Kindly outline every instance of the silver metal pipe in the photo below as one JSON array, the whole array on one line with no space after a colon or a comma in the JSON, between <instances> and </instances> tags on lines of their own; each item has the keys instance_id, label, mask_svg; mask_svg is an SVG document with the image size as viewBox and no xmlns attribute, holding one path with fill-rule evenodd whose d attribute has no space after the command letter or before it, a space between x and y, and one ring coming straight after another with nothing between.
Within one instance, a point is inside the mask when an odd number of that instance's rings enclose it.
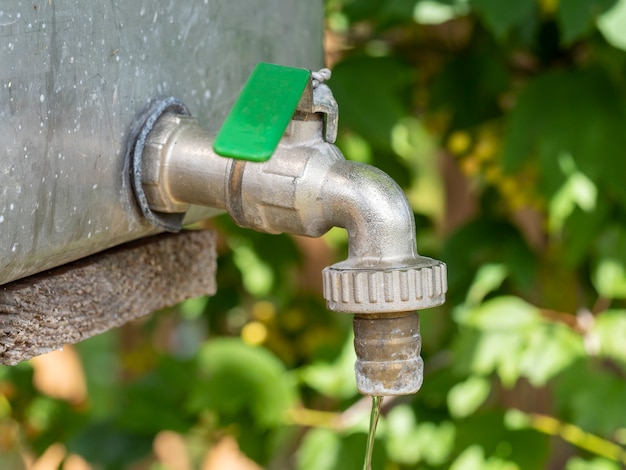
<instances>
[{"instance_id":1,"label":"silver metal pipe","mask_svg":"<svg viewBox=\"0 0 626 470\"><path fill-rule=\"evenodd\" d=\"M167 213L186 212L191 204L218 209L226 209L225 188L230 160L217 156L212 149L213 137L200 127L196 119L172 113L165 113L160 117L146 140L142 156L142 186L152 210Z\"/></svg>"}]
</instances>

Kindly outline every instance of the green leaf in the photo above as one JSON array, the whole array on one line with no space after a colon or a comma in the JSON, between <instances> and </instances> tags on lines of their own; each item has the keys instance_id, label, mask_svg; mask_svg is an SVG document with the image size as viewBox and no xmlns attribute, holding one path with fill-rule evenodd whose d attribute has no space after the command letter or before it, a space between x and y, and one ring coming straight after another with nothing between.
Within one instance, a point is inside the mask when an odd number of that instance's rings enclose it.
<instances>
[{"instance_id":1,"label":"green leaf","mask_svg":"<svg viewBox=\"0 0 626 470\"><path fill-rule=\"evenodd\" d=\"M440 162L437 156L437 143L425 126L425 122L413 117L401 119L392 129L391 144L395 153L402 158L405 164L415 176L411 189L407 194L410 203L415 211L437 221L443 221L445 217L445 188L440 169Z\"/></svg>"},{"instance_id":2,"label":"green leaf","mask_svg":"<svg viewBox=\"0 0 626 470\"><path fill-rule=\"evenodd\" d=\"M109 422L94 422L85 426L68 444L68 450L81 456L95 467L105 470L115 470L123 468L130 468L139 461L149 455L152 449L153 435L139 435L123 431L117 428Z\"/></svg>"},{"instance_id":3,"label":"green leaf","mask_svg":"<svg viewBox=\"0 0 626 470\"><path fill-rule=\"evenodd\" d=\"M405 24L413 18L413 13L415 8L415 4L420 0L384 0L386 1L380 2L381 8L377 15L376 19L384 25L384 26L393 25L394 23Z\"/></svg>"},{"instance_id":4,"label":"green leaf","mask_svg":"<svg viewBox=\"0 0 626 470\"><path fill-rule=\"evenodd\" d=\"M597 316L593 327L590 333L596 336L600 354L612 359L620 361L626 365L626 310L609 310Z\"/></svg>"},{"instance_id":5,"label":"green leaf","mask_svg":"<svg viewBox=\"0 0 626 470\"><path fill-rule=\"evenodd\" d=\"M121 389L118 382L120 373L119 339L113 329L103 334L97 335L79 343L75 346L80 355L81 361L85 375L91 406L90 414L95 419L104 419L112 415L119 404ZM103 375L103 369L109 372Z\"/></svg>"},{"instance_id":6,"label":"green leaf","mask_svg":"<svg viewBox=\"0 0 626 470\"><path fill-rule=\"evenodd\" d=\"M508 386L514 384L518 377L519 373L519 368L517 364L517 359L520 355L521 345L521 339L518 334L500 332L496 334L482 334L478 340L471 364L471 371L483 375L487 375L496 370L502 370L501 377L511 377L511 379L506 381Z\"/></svg>"},{"instance_id":7,"label":"green leaf","mask_svg":"<svg viewBox=\"0 0 626 470\"><path fill-rule=\"evenodd\" d=\"M354 350L354 334L348 336L341 353L335 362L331 364L323 363L317 363L307 366L302 367L298 372L300 379L307 385L322 394L334 398L342 398L344 399L354 397L358 392L354 375L354 366L356 359L356 354Z\"/></svg>"},{"instance_id":8,"label":"green leaf","mask_svg":"<svg viewBox=\"0 0 626 470\"><path fill-rule=\"evenodd\" d=\"M585 0L567 1L559 1L557 16L558 23L561 31L561 42L567 46L587 35L594 29L596 18L614 5L617 0Z\"/></svg>"},{"instance_id":9,"label":"green leaf","mask_svg":"<svg viewBox=\"0 0 626 470\"><path fill-rule=\"evenodd\" d=\"M465 305L467 307L478 305L489 293L497 289L507 277L508 273L507 266L500 264L487 264L480 267L476 275L473 283L468 290Z\"/></svg>"},{"instance_id":10,"label":"green leaf","mask_svg":"<svg viewBox=\"0 0 626 470\"><path fill-rule=\"evenodd\" d=\"M372 164L372 150L368 141L360 135L354 133L344 132L338 135L337 145L341 148L343 153L347 160L350 160L368 164Z\"/></svg>"},{"instance_id":11,"label":"green leaf","mask_svg":"<svg viewBox=\"0 0 626 470\"><path fill-rule=\"evenodd\" d=\"M484 451L480 446L474 445L464 450L455 461L449 470L473 470L477 469L486 470L520 470L518 466L515 463L503 460L496 457L485 459Z\"/></svg>"},{"instance_id":12,"label":"green leaf","mask_svg":"<svg viewBox=\"0 0 626 470\"><path fill-rule=\"evenodd\" d=\"M384 29L391 26L398 25L405 25L413 19L413 11L418 0L387 0L383 1L377 0L349 0L344 2L343 12L351 22L369 21L375 24L377 30Z\"/></svg>"},{"instance_id":13,"label":"green leaf","mask_svg":"<svg viewBox=\"0 0 626 470\"><path fill-rule=\"evenodd\" d=\"M340 448L341 444L339 436L334 432L327 429L320 428L312 429L307 432L302 443L299 447L297 454L297 470L333 470L337 466Z\"/></svg>"},{"instance_id":14,"label":"green leaf","mask_svg":"<svg viewBox=\"0 0 626 470\"><path fill-rule=\"evenodd\" d=\"M508 429L514 430L518 430L527 429L532 427L532 420L529 414L526 413L514 408L511 408L506 410L504 417L504 421L505 425Z\"/></svg>"},{"instance_id":15,"label":"green leaf","mask_svg":"<svg viewBox=\"0 0 626 470\"><path fill-rule=\"evenodd\" d=\"M416 3L413 13L413 17L418 24L441 24L466 14L469 12L468 5L462 1L447 3L431 0L421 0Z\"/></svg>"},{"instance_id":16,"label":"green leaf","mask_svg":"<svg viewBox=\"0 0 626 470\"><path fill-rule=\"evenodd\" d=\"M531 288L536 279L536 257L522 238L518 230L508 224L484 218L479 218L457 230L448 240L441 256L448 263L449 304L455 304L462 303L465 299L465 294L475 279L475 273L479 271L481 267L487 264L500 264L506 266L509 276L509 280L516 289L522 290ZM497 238L498 244L494 242Z\"/></svg>"},{"instance_id":17,"label":"green leaf","mask_svg":"<svg viewBox=\"0 0 626 470\"><path fill-rule=\"evenodd\" d=\"M623 124L626 120L626 109L622 99L615 99L622 94L603 70L595 68L574 71L545 73L530 81L520 94L515 107L509 117L509 127L504 145L503 160L506 171L516 171L533 163L537 165L541 179L539 184L547 198L551 199L561 188L567 179L560 166L559 157L565 153L571 154L579 171L597 187L616 193L623 205L626 201L626 188L617 176L624 173L626 164L623 157L623 149L626 145L626 135L623 131Z\"/></svg>"},{"instance_id":18,"label":"green leaf","mask_svg":"<svg viewBox=\"0 0 626 470\"><path fill-rule=\"evenodd\" d=\"M386 425L388 430L385 441L386 448L389 455L395 462L401 463L407 465L416 465L422 458L422 447L415 445L407 446L408 442L413 442L415 436L417 423L414 412L410 406L403 404L393 407L385 418Z\"/></svg>"},{"instance_id":19,"label":"green leaf","mask_svg":"<svg viewBox=\"0 0 626 470\"><path fill-rule=\"evenodd\" d=\"M619 463L605 459L601 458L596 458L592 460L585 460L579 457L573 457L567 461L566 465L565 470L619 470L623 468Z\"/></svg>"},{"instance_id":20,"label":"green leaf","mask_svg":"<svg viewBox=\"0 0 626 470\"><path fill-rule=\"evenodd\" d=\"M513 386L522 373L522 354L526 345L526 337L528 330L540 326L541 319L536 308L518 298L505 296L492 299L473 309L461 310L454 319L462 325L478 330L478 334L475 344L466 345L470 348L462 351L465 356L470 355L469 366L470 373L481 375L487 375L493 372L497 372L500 379L505 386Z\"/></svg>"},{"instance_id":21,"label":"green leaf","mask_svg":"<svg viewBox=\"0 0 626 470\"><path fill-rule=\"evenodd\" d=\"M587 212L580 209L575 209L567 220L563 229L562 236L563 250L564 260L567 265L573 267L580 265L590 254L590 249L595 240L604 229L610 214L609 214L611 202L605 198L599 197L595 211Z\"/></svg>"},{"instance_id":22,"label":"green leaf","mask_svg":"<svg viewBox=\"0 0 626 470\"><path fill-rule=\"evenodd\" d=\"M268 294L272 287L274 282L274 278L271 268L260 259L252 248L246 244L238 244L232 243L233 257L233 261L241 271L243 283L247 291L256 296L264 296Z\"/></svg>"},{"instance_id":23,"label":"green leaf","mask_svg":"<svg viewBox=\"0 0 626 470\"><path fill-rule=\"evenodd\" d=\"M471 0L470 4L479 14L488 28L491 30L496 37L501 38L512 28L519 25L530 17L536 7L536 0L519 0L512 2L508 2L500 0Z\"/></svg>"},{"instance_id":24,"label":"green leaf","mask_svg":"<svg viewBox=\"0 0 626 470\"><path fill-rule=\"evenodd\" d=\"M362 21L369 18L377 16L383 7L383 3L378 0L347 0L343 9L344 13L349 17L351 21Z\"/></svg>"},{"instance_id":25,"label":"green leaf","mask_svg":"<svg viewBox=\"0 0 626 470\"><path fill-rule=\"evenodd\" d=\"M363 466L366 442L366 432L350 432L343 434L323 429L315 429L308 432L297 454L297 470L362 470ZM372 468L384 468L387 458L386 453L381 441L377 438L377 444L374 451L372 461Z\"/></svg>"},{"instance_id":26,"label":"green leaf","mask_svg":"<svg viewBox=\"0 0 626 470\"><path fill-rule=\"evenodd\" d=\"M182 410L188 390L193 386L194 381L192 364L187 361L178 360L168 356L161 356L155 368L126 387L120 399L123 408L118 410L119 415L114 424L127 431L148 435L152 435L163 429L168 429L180 432L188 431L192 424L192 419L186 410Z\"/></svg>"},{"instance_id":27,"label":"green leaf","mask_svg":"<svg viewBox=\"0 0 626 470\"><path fill-rule=\"evenodd\" d=\"M273 294L283 291L292 293L294 278L292 268L302 262L302 254L291 236L284 234L268 234L238 227L227 214L216 219L221 229L227 232L228 245L233 252L231 257L220 256L221 273L219 295L209 298L209 305L219 299L223 290L236 284L237 292L232 293L237 297L231 300L231 308L240 302L240 284L242 280L246 289L251 288L254 295L265 296L269 291ZM243 247L242 252L236 253L239 247ZM214 313L214 306L210 306L210 311ZM234 264L228 265L228 260Z\"/></svg>"},{"instance_id":28,"label":"green leaf","mask_svg":"<svg viewBox=\"0 0 626 470\"><path fill-rule=\"evenodd\" d=\"M231 338L218 338L207 342L200 352L198 366L200 379L191 392L190 409L198 411L207 408L214 410L230 419L242 413L249 413L258 426L270 427L277 426L283 423L288 410L293 404L296 397L296 390L294 382L282 363L265 348L248 346L239 339Z\"/></svg>"},{"instance_id":29,"label":"green leaf","mask_svg":"<svg viewBox=\"0 0 626 470\"><path fill-rule=\"evenodd\" d=\"M626 22L626 0L617 0L611 9L603 14L598 19L598 28L608 42L615 47L626 51L626 29L623 27Z\"/></svg>"},{"instance_id":30,"label":"green leaf","mask_svg":"<svg viewBox=\"0 0 626 470\"><path fill-rule=\"evenodd\" d=\"M474 350L469 352L471 359L469 366L470 373L482 375L487 375L496 372L503 385L507 387L513 387L522 374L521 360L525 345L524 333L521 331L509 331L499 330L497 331L483 332L478 338Z\"/></svg>"},{"instance_id":31,"label":"green leaf","mask_svg":"<svg viewBox=\"0 0 626 470\"><path fill-rule=\"evenodd\" d=\"M564 174L567 179L551 200L549 206L549 231L553 233L559 233L563 228L567 220L577 207L586 212L591 212L595 209L597 200L598 190L595 184L583 173L578 170L570 154L566 152L559 156L559 162Z\"/></svg>"},{"instance_id":32,"label":"green leaf","mask_svg":"<svg viewBox=\"0 0 626 470\"><path fill-rule=\"evenodd\" d=\"M582 341L579 335L563 325L546 322L539 327L528 332L527 343L521 358L521 365L522 373L532 385L539 387L543 386L552 378L564 370L578 359L586 355Z\"/></svg>"},{"instance_id":33,"label":"green leaf","mask_svg":"<svg viewBox=\"0 0 626 470\"><path fill-rule=\"evenodd\" d=\"M501 382L506 387L513 387L522 374L522 366L521 362L523 349L525 345L524 338L521 334L509 334L509 344L499 351L497 372Z\"/></svg>"},{"instance_id":34,"label":"green leaf","mask_svg":"<svg viewBox=\"0 0 626 470\"><path fill-rule=\"evenodd\" d=\"M484 331L507 330L517 329L529 326L537 323L540 318L538 309L518 297L510 296L501 296L487 301L475 308L467 311L458 321L464 324Z\"/></svg>"},{"instance_id":35,"label":"green leaf","mask_svg":"<svg viewBox=\"0 0 626 470\"><path fill-rule=\"evenodd\" d=\"M626 410L624 406L624 398L626 394L626 384L623 379L606 370L596 370L592 362L580 359L555 380L555 392L554 396L561 416L568 416L568 421L577 426L589 432L609 436L618 429L622 428L626 419Z\"/></svg>"},{"instance_id":36,"label":"green leaf","mask_svg":"<svg viewBox=\"0 0 626 470\"><path fill-rule=\"evenodd\" d=\"M482 448L478 446L471 446L463 451L455 461L453 465L450 468L450 470L471 470L480 468L484 468L485 462L484 456L484 452Z\"/></svg>"},{"instance_id":37,"label":"green leaf","mask_svg":"<svg viewBox=\"0 0 626 470\"><path fill-rule=\"evenodd\" d=\"M395 124L402 118L409 115L410 91L414 78L414 72L407 63L397 58L385 57L374 58L370 57L355 57L344 60L333 69L333 76L329 83L333 90L334 95L341 108L341 117L342 125L366 137L376 150L391 150L390 146L391 132Z\"/></svg>"},{"instance_id":38,"label":"green leaf","mask_svg":"<svg viewBox=\"0 0 626 470\"><path fill-rule=\"evenodd\" d=\"M495 371L505 386L512 386L522 376L527 378L533 385L541 386L565 369L580 357L586 356L581 338L565 326L546 321L542 319L537 308L518 298L505 296L492 299L473 309L463 309L454 318L463 325L478 329L480 333L473 350L463 352L471 355L470 372L486 376Z\"/></svg>"},{"instance_id":39,"label":"green leaf","mask_svg":"<svg viewBox=\"0 0 626 470\"><path fill-rule=\"evenodd\" d=\"M626 232L622 229L621 225L615 224L606 229L598 239L596 243L596 247L598 254L592 274L592 281L595 288L600 295L609 298L626 298Z\"/></svg>"},{"instance_id":40,"label":"green leaf","mask_svg":"<svg viewBox=\"0 0 626 470\"><path fill-rule=\"evenodd\" d=\"M413 410L407 405L400 405L393 408L386 417L386 422L389 432L385 440L385 445L390 458L395 462L406 465L414 465L420 462L423 458L423 452L424 448L415 442L416 430L417 424Z\"/></svg>"},{"instance_id":41,"label":"green leaf","mask_svg":"<svg viewBox=\"0 0 626 470\"><path fill-rule=\"evenodd\" d=\"M438 424L427 422L421 424L418 428L416 443L423 448L424 461L430 465L435 466L439 466L448 460L453 450L456 433L456 427L450 422L445 421Z\"/></svg>"},{"instance_id":42,"label":"green leaf","mask_svg":"<svg viewBox=\"0 0 626 470\"><path fill-rule=\"evenodd\" d=\"M486 410L485 412L474 414L457 423L457 429L456 448L459 453L472 446L480 446L483 451L483 460L490 460L494 458L515 463L521 469L543 469L548 455L550 438L533 430L525 429L509 429L505 422L505 411ZM478 465L475 469L481 469L490 468L486 466ZM532 452L527 451L532 448Z\"/></svg>"},{"instance_id":43,"label":"green leaf","mask_svg":"<svg viewBox=\"0 0 626 470\"><path fill-rule=\"evenodd\" d=\"M599 261L597 265L592 279L598 293L602 296L608 298L626 298L626 268L623 263L618 260L609 258L604 258Z\"/></svg>"},{"instance_id":44,"label":"green leaf","mask_svg":"<svg viewBox=\"0 0 626 470\"><path fill-rule=\"evenodd\" d=\"M348 433L342 436L340 451L337 463L333 470L362 470L363 466L367 436L365 432ZM387 457L385 447L381 445L382 443L380 439L376 439L377 444L374 449L372 460L372 468L383 468L388 460Z\"/></svg>"},{"instance_id":45,"label":"green leaf","mask_svg":"<svg viewBox=\"0 0 626 470\"><path fill-rule=\"evenodd\" d=\"M506 92L510 86L508 73L500 50L494 47L485 47L478 49L472 49L466 53L453 56L445 65L444 69L437 75L437 79L432 81L430 92L430 108L437 110L443 110L451 114L450 128L455 129L465 129L482 124L486 121L501 116L502 112L497 97Z\"/></svg>"},{"instance_id":46,"label":"green leaf","mask_svg":"<svg viewBox=\"0 0 626 470\"><path fill-rule=\"evenodd\" d=\"M390 411L385 420L387 432L385 436L385 447L390 458L393 462L405 465L414 465L423 461L430 465L436 466L442 464L448 460L453 449L455 434L455 426L449 422L443 422L438 425L430 422L416 424L415 413L409 405L398 405Z\"/></svg>"},{"instance_id":47,"label":"green leaf","mask_svg":"<svg viewBox=\"0 0 626 470\"><path fill-rule=\"evenodd\" d=\"M190 320L194 320L200 317L206 310L207 305L209 300L207 296L202 296L189 299L183 302L178 306L178 310L184 318Z\"/></svg>"},{"instance_id":48,"label":"green leaf","mask_svg":"<svg viewBox=\"0 0 626 470\"><path fill-rule=\"evenodd\" d=\"M477 376L471 376L466 381L457 383L449 392L447 398L448 408L452 416L459 418L465 417L475 412L485 401L489 395L491 388L490 380Z\"/></svg>"}]
</instances>

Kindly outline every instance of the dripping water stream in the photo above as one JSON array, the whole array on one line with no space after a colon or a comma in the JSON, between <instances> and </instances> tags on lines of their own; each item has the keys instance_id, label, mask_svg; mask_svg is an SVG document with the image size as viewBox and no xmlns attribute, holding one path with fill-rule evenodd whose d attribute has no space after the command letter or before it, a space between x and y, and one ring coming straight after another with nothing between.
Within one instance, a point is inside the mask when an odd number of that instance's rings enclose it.
<instances>
[{"instance_id":1,"label":"dripping water stream","mask_svg":"<svg viewBox=\"0 0 626 470\"><path fill-rule=\"evenodd\" d=\"M383 400L383 396L372 396L372 408L370 418L369 430L367 439L365 459L364 463L363 470L371 470L372 457L375 440L376 429L380 415L381 408Z\"/></svg>"}]
</instances>

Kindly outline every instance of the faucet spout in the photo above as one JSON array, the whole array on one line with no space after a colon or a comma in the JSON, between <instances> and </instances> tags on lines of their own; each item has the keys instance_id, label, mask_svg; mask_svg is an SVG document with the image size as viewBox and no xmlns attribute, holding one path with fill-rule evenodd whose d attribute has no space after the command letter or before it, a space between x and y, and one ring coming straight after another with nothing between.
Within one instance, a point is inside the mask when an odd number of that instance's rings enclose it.
<instances>
[{"instance_id":1,"label":"faucet spout","mask_svg":"<svg viewBox=\"0 0 626 470\"><path fill-rule=\"evenodd\" d=\"M414 216L403 191L390 177L377 168L347 161L334 164L325 181L322 193L327 216L333 224L347 229L349 236L349 258L323 269L324 296L330 310L354 314L355 351L358 357L355 366L358 390L367 395L402 395L418 392L423 380L423 361L420 356L421 340L417 310L443 304L447 288L445 263L419 256L417 252Z\"/></svg>"}]
</instances>

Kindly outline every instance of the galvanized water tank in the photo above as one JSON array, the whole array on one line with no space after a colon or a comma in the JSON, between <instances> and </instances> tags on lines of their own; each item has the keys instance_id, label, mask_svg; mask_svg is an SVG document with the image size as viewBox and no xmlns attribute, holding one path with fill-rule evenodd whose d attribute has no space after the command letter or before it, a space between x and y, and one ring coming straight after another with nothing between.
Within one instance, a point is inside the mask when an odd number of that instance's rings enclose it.
<instances>
[{"instance_id":1,"label":"galvanized water tank","mask_svg":"<svg viewBox=\"0 0 626 470\"><path fill-rule=\"evenodd\" d=\"M84 0L0 0L0 247L0 285L155 232L137 209L129 179L129 163L125 157L131 126L154 100L172 95L183 101L206 128L216 132L254 65L263 61L314 69L322 66L322 1L266 0L142 0L133 2ZM210 210L193 210L192 220L212 215Z\"/></svg>"}]
</instances>

